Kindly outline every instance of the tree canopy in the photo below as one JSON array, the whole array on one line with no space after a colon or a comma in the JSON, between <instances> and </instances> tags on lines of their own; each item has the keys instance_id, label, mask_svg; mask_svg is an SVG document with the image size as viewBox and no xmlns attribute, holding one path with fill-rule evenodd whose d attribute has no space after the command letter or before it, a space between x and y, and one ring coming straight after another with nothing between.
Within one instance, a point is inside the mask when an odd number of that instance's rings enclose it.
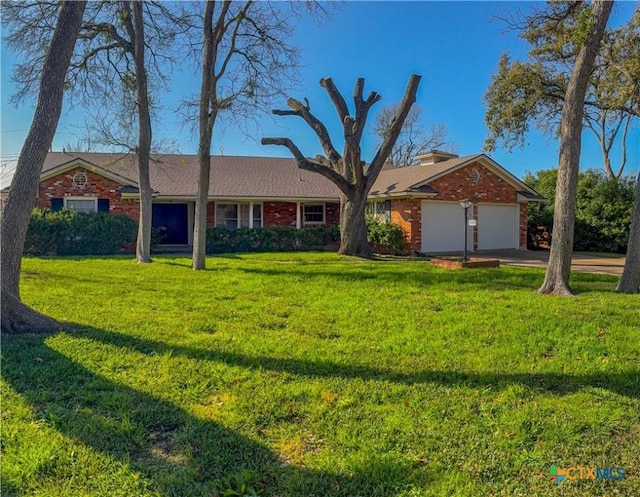
<instances>
[{"instance_id":1,"label":"tree canopy","mask_svg":"<svg viewBox=\"0 0 640 497\"><path fill-rule=\"evenodd\" d=\"M548 2L546 6L523 18L511 20L510 24L531 47L526 61L515 60L504 52L484 98L487 108L485 119L489 131L484 146L490 151L501 145L510 150L516 147L524 148L528 132L534 127L548 135L558 135L563 103L572 68L591 18L591 10L587 2ZM637 118L640 99L640 6L627 24L606 30L592 71L584 101L583 122L600 144L604 169L610 177L621 177L626 163L626 137L631 121ZM621 161L616 167L611 162L611 152L615 144L621 146Z\"/></svg>"},{"instance_id":2,"label":"tree canopy","mask_svg":"<svg viewBox=\"0 0 640 497\"><path fill-rule=\"evenodd\" d=\"M634 176L627 176L616 180L610 178L601 170L589 169L578 173L575 238L573 250L625 253L627 247L634 199L634 193L636 181ZM542 225L553 232L553 221L557 176L557 169L549 169L526 174L524 181L549 200L544 203L530 205L528 212L529 227Z\"/></svg>"}]
</instances>

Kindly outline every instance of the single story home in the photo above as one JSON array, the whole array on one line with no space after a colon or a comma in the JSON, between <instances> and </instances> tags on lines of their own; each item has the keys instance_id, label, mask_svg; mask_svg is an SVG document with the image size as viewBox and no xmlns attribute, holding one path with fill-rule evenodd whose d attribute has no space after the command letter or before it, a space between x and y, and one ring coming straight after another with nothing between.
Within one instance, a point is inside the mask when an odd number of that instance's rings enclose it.
<instances>
[{"instance_id":1,"label":"single story home","mask_svg":"<svg viewBox=\"0 0 640 497\"><path fill-rule=\"evenodd\" d=\"M459 201L470 200L469 218L477 220L468 227L469 250L526 248L527 204L545 200L533 190L486 155L480 154L461 157L440 151L433 151L419 157L420 165L382 170L370 193L370 211L402 226L412 251L430 253L463 250L465 217ZM298 169L294 159L257 157L215 156L211 158L211 177L207 215L207 225L227 228L289 226L298 228L310 226L329 226L339 222L340 193L337 187L321 175ZM139 194L135 156L110 153L63 152L49 152L43 167L36 206L56 210L70 207L78 211L101 211L128 215L137 221L139 214ZM166 228L165 245L191 245L192 241L199 158L194 155L163 154L153 156L150 166L153 194L153 226Z\"/></svg>"}]
</instances>

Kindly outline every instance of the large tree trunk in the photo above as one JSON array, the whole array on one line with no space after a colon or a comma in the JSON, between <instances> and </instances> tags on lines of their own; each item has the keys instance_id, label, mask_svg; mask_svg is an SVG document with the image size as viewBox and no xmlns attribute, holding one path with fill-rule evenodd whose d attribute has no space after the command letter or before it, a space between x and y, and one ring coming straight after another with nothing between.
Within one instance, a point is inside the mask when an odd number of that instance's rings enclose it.
<instances>
[{"instance_id":1,"label":"large tree trunk","mask_svg":"<svg viewBox=\"0 0 640 497\"><path fill-rule=\"evenodd\" d=\"M365 163L361 157L361 142L370 108L382 98L374 91L365 99L363 95L364 87L364 78L357 79L354 91L355 116L349 115L349 110L345 100L330 78L323 78L319 84L325 88L337 111L342 124L345 147L342 155L335 149L325 125L311 113L309 103L305 98L305 104L291 97L287 102L291 110L273 110L274 114L285 116L294 115L302 118L314 131L318 137L326 155L310 159L304 156L292 140L288 138L263 138L261 142L265 145L279 145L287 147L295 158L299 168L321 174L335 184L341 191L341 213L340 217L341 239L340 254L369 257L373 254L366 238L365 210L368 194L392 151L407 116L414 102L421 77L417 75L411 75L402 100L396 109L395 117L391 122L385 139L365 172Z\"/></svg>"},{"instance_id":2,"label":"large tree trunk","mask_svg":"<svg viewBox=\"0 0 640 497\"><path fill-rule=\"evenodd\" d=\"M142 8L142 3L138 1L126 2L126 8L131 17L131 22L126 24L132 44L136 78L137 108L139 126L137 151L138 159L138 174L140 193L140 205L139 222L136 249L136 262L141 263L151 263L152 203L152 193L149 168L152 134L148 94L147 74L145 64L145 50L144 27Z\"/></svg>"},{"instance_id":3,"label":"large tree trunk","mask_svg":"<svg viewBox=\"0 0 640 497\"><path fill-rule=\"evenodd\" d=\"M363 257L371 257L373 252L367 240L367 230L365 218L365 210L367 199L367 193L359 192L354 191L350 198L344 195L341 196L340 225L341 244L339 249L339 253L345 255L351 255Z\"/></svg>"},{"instance_id":4,"label":"large tree trunk","mask_svg":"<svg viewBox=\"0 0 640 497\"><path fill-rule=\"evenodd\" d=\"M634 207L632 218L630 234L626 256L626 260L622 275L616 291L624 293L640 293L640 174L637 175Z\"/></svg>"},{"instance_id":5,"label":"large tree trunk","mask_svg":"<svg viewBox=\"0 0 640 497\"><path fill-rule=\"evenodd\" d=\"M213 129L217 115L216 108L216 82L214 74L217 50L216 42L220 41L220 30L229 8L229 2L224 2L214 33L213 16L216 2L206 2L204 14L203 33L203 58L201 88L199 103L199 144L198 148L199 166L199 171L195 209L193 250L192 259L192 270L205 270L207 215L207 208L210 178L211 156L210 150L211 146Z\"/></svg>"},{"instance_id":6,"label":"large tree trunk","mask_svg":"<svg viewBox=\"0 0 640 497\"><path fill-rule=\"evenodd\" d=\"M31 213L38 190L39 180L45 158L56 130L62 107L65 79L87 2L75 1L65 1L60 8L60 12L48 52L45 58L40 84L38 101L31 126L22 149L11 185L8 201L2 216L1 258L2 286L0 295L1 305L1 329L2 333L55 331L61 326L53 320L42 315L21 304L19 300L19 280L22 256L26 233Z\"/></svg>"},{"instance_id":7,"label":"large tree trunk","mask_svg":"<svg viewBox=\"0 0 640 497\"><path fill-rule=\"evenodd\" d=\"M20 300L0 286L0 298L2 302L1 321L1 330L3 334L46 333L51 333L66 329L66 326L49 317L38 312L23 304Z\"/></svg>"},{"instance_id":8,"label":"large tree trunk","mask_svg":"<svg viewBox=\"0 0 640 497\"><path fill-rule=\"evenodd\" d=\"M4 290L19 298L19 279L23 249L27 228L38 190L39 180L44 161L56 130L62 107L65 79L86 4L87 2L65 1L60 8L59 16L49 49L43 66L38 99L32 123L19 157L16 171L11 183L8 201L2 216L1 258L2 276L2 283Z\"/></svg>"},{"instance_id":9,"label":"large tree trunk","mask_svg":"<svg viewBox=\"0 0 640 497\"><path fill-rule=\"evenodd\" d=\"M199 150L199 171L196 202L195 207L194 232L193 242L192 269L197 270L205 269L206 243L207 213L208 194L210 179L210 154L208 151ZM205 143L204 147L208 146Z\"/></svg>"},{"instance_id":10,"label":"large tree trunk","mask_svg":"<svg viewBox=\"0 0 640 497\"><path fill-rule=\"evenodd\" d=\"M576 59L572 74L566 91L560 128L561 140L553 227L554 229L549 262L544 281L538 292L544 294L551 294L567 296L575 294L570 288L569 282L574 236L577 185L581 145L582 124L584 101L589 79L613 3L606 0L594 0L592 7L591 26L587 38Z\"/></svg>"}]
</instances>

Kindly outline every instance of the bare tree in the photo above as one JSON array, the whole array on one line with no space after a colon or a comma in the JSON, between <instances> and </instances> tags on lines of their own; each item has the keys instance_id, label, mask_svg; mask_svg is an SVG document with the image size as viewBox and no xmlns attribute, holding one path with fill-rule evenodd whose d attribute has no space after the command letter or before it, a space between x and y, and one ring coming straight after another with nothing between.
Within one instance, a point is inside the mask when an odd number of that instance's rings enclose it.
<instances>
[{"instance_id":1,"label":"bare tree","mask_svg":"<svg viewBox=\"0 0 640 497\"><path fill-rule=\"evenodd\" d=\"M138 164L138 178L140 193L140 211L136 258L138 262L150 262L152 210L152 193L149 175L149 159L152 141L148 73L147 65L151 66L156 87L165 83L171 61L171 45L178 32L187 29L179 22L185 17L159 2L119 0L112 2L93 2L89 4L79 33L77 46L70 63L67 79L71 102L81 106L95 118L87 127L87 136L93 143L124 150L136 156ZM51 1L9 2L4 12L14 27L6 38L10 45L24 56L25 61L17 66L14 78L20 87L13 100L17 102L34 92L34 86L38 76L38 64L45 52L47 37L52 29L49 19L56 6ZM145 57L148 52L151 56L148 65Z\"/></svg>"},{"instance_id":2,"label":"bare tree","mask_svg":"<svg viewBox=\"0 0 640 497\"><path fill-rule=\"evenodd\" d=\"M201 88L198 107L198 117L199 143L198 148L199 172L195 211L192 268L198 270L205 269L206 241L206 222L208 195L210 179L211 147L214 125L223 112L232 119L246 118L250 113L262 112L275 96L280 95L294 84L298 57L298 51L289 44L292 28L290 16L295 6L277 5L271 2L256 2L252 1L236 2L229 1L215 2L209 1L204 4L202 40L196 47L202 66Z\"/></svg>"},{"instance_id":3,"label":"bare tree","mask_svg":"<svg viewBox=\"0 0 640 497\"><path fill-rule=\"evenodd\" d=\"M320 85L325 88L337 111L343 130L345 144L342 156L335 148L324 124L311 113L308 99L303 103L291 97L287 102L290 110L273 110L274 114L285 116L293 115L302 118L317 135L326 155L318 156L313 160L306 158L290 138L263 138L261 143L269 145L279 145L287 147L296 160L299 168L319 173L335 183L342 192L340 216L341 244L339 252L343 254L369 257L373 254L366 238L365 212L368 194L390 154L414 102L421 77L417 75L412 75L405 90L404 96L397 109L395 117L387 135L368 167L362 159L360 143L364 132L369 111L382 97L377 93L372 91L364 100L364 79L360 78L356 81L354 92L355 116L349 114L347 103L330 78L321 79Z\"/></svg>"},{"instance_id":4,"label":"bare tree","mask_svg":"<svg viewBox=\"0 0 640 497\"><path fill-rule=\"evenodd\" d=\"M39 95L32 124L25 140L11 184L9 196L6 207L2 214L1 263L2 275L1 296L1 329L3 333L40 332L54 331L61 326L53 320L25 306L19 301L19 279L24 242L31 213L36 198L42 166L56 130L61 111L65 86L65 78L87 2L73 1L66 1L61 4L57 22L41 70Z\"/></svg>"},{"instance_id":5,"label":"bare tree","mask_svg":"<svg viewBox=\"0 0 640 497\"><path fill-rule=\"evenodd\" d=\"M151 263L152 203L152 192L149 169L152 134L147 77L147 72L145 64L145 40L142 1L123 1L126 28L130 42L130 51L134 59L135 88L137 99L138 133L137 147L138 169L138 182L140 193L140 207L138 231L136 246L136 259L138 263Z\"/></svg>"},{"instance_id":6,"label":"bare tree","mask_svg":"<svg viewBox=\"0 0 640 497\"><path fill-rule=\"evenodd\" d=\"M613 2L605 0L593 0L591 14L587 19L586 34L576 31L575 35L581 47L576 58L564 98L560 131L561 140L554 217L554 232L549 261L544 281L538 292L544 294L573 295L569 282L574 234L577 184L580 158L583 109L588 83L612 7Z\"/></svg>"},{"instance_id":7,"label":"bare tree","mask_svg":"<svg viewBox=\"0 0 640 497\"><path fill-rule=\"evenodd\" d=\"M441 123L432 124L428 129L422 121L422 106L413 105L403 125L399 136L387 161L385 167L392 168L414 165L418 163L413 157L435 149L446 151L453 151L457 146L447 139L447 129L445 124ZM393 105L383 106L376 115L373 127L373 131L378 138L377 146L384 142L392 125L398 109L398 103Z\"/></svg>"}]
</instances>

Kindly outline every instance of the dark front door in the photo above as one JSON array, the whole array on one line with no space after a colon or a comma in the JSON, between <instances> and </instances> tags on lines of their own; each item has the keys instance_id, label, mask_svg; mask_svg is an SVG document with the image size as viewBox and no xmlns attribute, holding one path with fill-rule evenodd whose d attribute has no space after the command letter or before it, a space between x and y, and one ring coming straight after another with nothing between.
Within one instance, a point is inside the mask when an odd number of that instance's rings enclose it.
<instances>
[{"instance_id":1,"label":"dark front door","mask_svg":"<svg viewBox=\"0 0 640 497\"><path fill-rule=\"evenodd\" d=\"M152 224L154 228L163 228L164 236L161 242L163 244L188 244L188 204L153 204L152 209Z\"/></svg>"}]
</instances>

